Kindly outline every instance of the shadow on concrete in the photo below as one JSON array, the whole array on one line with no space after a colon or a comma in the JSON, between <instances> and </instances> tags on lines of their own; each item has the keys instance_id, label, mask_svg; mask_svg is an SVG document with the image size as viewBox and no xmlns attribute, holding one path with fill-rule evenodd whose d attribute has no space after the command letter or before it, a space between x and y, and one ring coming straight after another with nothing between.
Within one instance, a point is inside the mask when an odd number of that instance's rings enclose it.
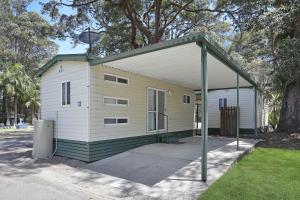
<instances>
[{"instance_id":1,"label":"shadow on concrete","mask_svg":"<svg viewBox=\"0 0 300 200\"><path fill-rule=\"evenodd\" d=\"M48 167L56 163L50 160L34 160L32 157L32 148L33 144L32 139L32 134L9 133L7 136L0 139L0 166L1 174L5 176L10 176L19 177L26 176L40 172L42 168Z\"/></svg>"},{"instance_id":2,"label":"shadow on concrete","mask_svg":"<svg viewBox=\"0 0 300 200\"><path fill-rule=\"evenodd\" d=\"M201 152L200 137L183 138L180 143L174 144L162 144L160 143L148 145L133 149L115 156L86 165L87 169L97 172L139 183L149 186L153 186L176 172L186 166L190 163L197 160L200 162L201 158ZM233 139L223 138L214 138L213 140L209 140L208 145L208 151L212 151L233 142ZM193 174L198 170L192 167L190 173Z\"/></svg>"},{"instance_id":3,"label":"shadow on concrete","mask_svg":"<svg viewBox=\"0 0 300 200\"><path fill-rule=\"evenodd\" d=\"M0 175L8 177L28 177L29 180L32 175L38 174L44 176L45 180L57 183L57 177L64 184L68 184L77 189L90 191L96 194L106 195L118 199L124 198L137 199L190 199L197 198L200 192L206 189L209 186L201 181L201 152L200 137L184 138L179 144L155 144L143 146L111 157L103 160L88 164L76 160L59 157L55 157L51 159L39 160L33 160L31 156L32 150L32 135L5 139L0 140ZM232 138L227 138L209 137L208 142L208 170L209 182L215 180L225 172L236 158L237 153Z\"/></svg>"}]
</instances>

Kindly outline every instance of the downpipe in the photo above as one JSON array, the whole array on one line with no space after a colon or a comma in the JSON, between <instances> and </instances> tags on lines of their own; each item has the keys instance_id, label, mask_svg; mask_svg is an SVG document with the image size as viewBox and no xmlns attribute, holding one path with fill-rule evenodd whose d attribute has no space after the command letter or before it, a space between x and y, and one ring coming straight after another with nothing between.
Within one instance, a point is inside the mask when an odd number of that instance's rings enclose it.
<instances>
[{"instance_id":1,"label":"downpipe","mask_svg":"<svg viewBox=\"0 0 300 200\"><path fill-rule=\"evenodd\" d=\"M53 157L56 153L58 148L58 123L59 115L59 111L56 111L56 116L55 131L55 148L51 156L52 159Z\"/></svg>"}]
</instances>

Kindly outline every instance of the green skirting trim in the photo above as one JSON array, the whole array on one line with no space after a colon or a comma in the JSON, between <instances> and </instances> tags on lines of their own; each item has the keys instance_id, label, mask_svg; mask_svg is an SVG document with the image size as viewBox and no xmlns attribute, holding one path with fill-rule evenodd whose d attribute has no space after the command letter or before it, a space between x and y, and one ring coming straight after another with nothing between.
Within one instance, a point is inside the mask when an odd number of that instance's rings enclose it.
<instances>
[{"instance_id":1,"label":"green skirting trim","mask_svg":"<svg viewBox=\"0 0 300 200\"><path fill-rule=\"evenodd\" d=\"M220 128L208 128L208 134L211 135L219 135L220 133ZM255 134L255 133L254 129L240 128L240 134L246 134L244 135L249 134Z\"/></svg>"},{"instance_id":2,"label":"green skirting trim","mask_svg":"<svg viewBox=\"0 0 300 200\"><path fill-rule=\"evenodd\" d=\"M131 137L114 139L97 141L90 142L76 141L72 140L58 139L56 155L61 156L67 157L87 162L90 162L100 160L137 147L149 144L157 143L159 139L159 135L167 134L168 133L163 133L159 134L153 134ZM173 134L179 138L189 137L193 136L193 130L185 130L187 131L169 132L168 134ZM55 146L56 139L54 139L54 148Z\"/></svg>"},{"instance_id":3,"label":"green skirting trim","mask_svg":"<svg viewBox=\"0 0 300 200\"><path fill-rule=\"evenodd\" d=\"M55 155L71 158L87 162L89 162L89 145L87 142L79 141L68 140L62 139L58 139L57 142L57 149ZM54 144L53 146L55 149L56 145L56 139L54 139Z\"/></svg>"}]
</instances>

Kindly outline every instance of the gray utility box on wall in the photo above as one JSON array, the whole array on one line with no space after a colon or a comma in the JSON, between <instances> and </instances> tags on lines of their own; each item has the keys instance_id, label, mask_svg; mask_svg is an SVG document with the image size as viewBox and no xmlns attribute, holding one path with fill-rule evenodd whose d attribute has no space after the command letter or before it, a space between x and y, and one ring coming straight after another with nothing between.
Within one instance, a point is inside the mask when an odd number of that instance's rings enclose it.
<instances>
[{"instance_id":1,"label":"gray utility box on wall","mask_svg":"<svg viewBox=\"0 0 300 200\"><path fill-rule=\"evenodd\" d=\"M53 145L54 125L54 121L52 120L36 120L34 124L34 129L33 146L33 150L32 154L33 158L46 158L52 155Z\"/></svg>"}]
</instances>

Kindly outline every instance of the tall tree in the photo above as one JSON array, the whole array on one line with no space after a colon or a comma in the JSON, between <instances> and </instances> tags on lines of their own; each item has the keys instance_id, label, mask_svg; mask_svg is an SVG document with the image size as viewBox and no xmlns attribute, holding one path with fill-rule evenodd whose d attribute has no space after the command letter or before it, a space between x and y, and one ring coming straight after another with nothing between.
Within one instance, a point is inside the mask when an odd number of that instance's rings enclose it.
<instances>
[{"instance_id":1,"label":"tall tree","mask_svg":"<svg viewBox=\"0 0 300 200\"><path fill-rule=\"evenodd\" d=\"M230 27L227 21L217 20L224 17L229 17L232 21L236 21L234 15L226 10L216 8L214 4L209 0L198 1L192 0L184 0L180 1L168 0L143 0L139 1L133 0L63 0L51 0L43 5L44 11L50 14L53 18L59 22L60 26L59 30L62 37L70 37L76 40L77 34L88 27L92 27L92 29L100 33L104 33L103 41L94 48L95 54L106 54L123 51L132 48L138 48L145 45L153 44L165 39L176 38L184 35L199 29L211 32L218 31L219 36L227 36L224 32L229 31ZM73 8L73 13L65 14L60 11L62 7Z\"/></svg>"},{"instance_id":2,"label":"tall tree","mask_svg":"<svg viewBox=\"0 0 300 200\"><path fill-rule=\"evenodd\" d=\"M57 45L50 39L55 36L55 28L50 24L40 15L34 12L27 12L26 8L30 4L31 0L14 1L8 0L2 0L0 3L0 27L1 25L0 34L0 60L15 63L20 63L25 66L26 70L27 71L32 74L35 69L47 58L55 54L57 50Z\"/></svg>"},{"instance_id":3,"label":"tall tree","mask_svg":"<svg viewBox=\"0 0 300 200\"><path fill-rule=\"evenodd\" d=\"M243 24L242 29L243 32L253 32L252 36L246 44L242 45L242 40L236 40L237 44L235 50L244 55L250 61L253 56L264 62L269 64L270 77L274 94L282 94L282 103L278 128L279 131L296 132L300 132L300 5L300 0L275 0L271 1L263 0L246 1L230 0L231 1L220 0L218 4L220 8L230 10L234 9L237 10L236 15L240 24ZM257 47L256 51L252 50Z\"/></svg>"},{"instance_id":4,"label":"tall tree","mask_svg":"<svg viewBox=\"0 0 300 200\"><path fill-rule=\"evenodd\" d=\"M29 91L31 90L32 86L32 80L27 74L23 66L19 64L15 64L11 65L6 63L3 67L3 69L2 73L0 77L0 86L2 86L2 90L4 93L5 97L7 101L5 102L7 115L7 124L10 124L9 120L10 118L10 113L8 109L8 104L10 99L12 98L14 103L13 107L14 109L14 125L16 125L18 117L18 106L21 99L28 95L29 95Z\"/></svg>"},{"instance_id":5,"label":"tall tree","mask_svg":"<svg viewBox=\"0 0 300 200\"><path fill-rule=\"evenodd\" d=\"M1 73L0 80L0 92L5 101L4 103L6 115L6 125L10 125L11 111L14 110L14 123L17 122L18 115L20 112L18 108L24 108L26 102L33 101L37 100L33 98L30 100L28 97L31 93L35 95L39 93L32 92L32 78L34 77L35 71L45 60L57 52L57 46L52 39L56 35L55 27L48 22L41 16L34 12L28 12L27 9L32 0L0 0L0 68ZM37 110L37 103L34 103L35 113Z\"/></svg>"},{"instance_id":6,"label":"tall tree","mask_svg":"<svg viewBox=\"0 0 300 200\"><path fill-rule=\"evenodd\" d=\"M26 107L31 109L31 122L33 125L34 120L37 119L37 115L36 115L38 110L40 106L40 96L39 83L37 79L33 79L31 83L31 85L29 89L25 95L24 94L25 100L25 105Z\"/></svg>"}]
</instances>

